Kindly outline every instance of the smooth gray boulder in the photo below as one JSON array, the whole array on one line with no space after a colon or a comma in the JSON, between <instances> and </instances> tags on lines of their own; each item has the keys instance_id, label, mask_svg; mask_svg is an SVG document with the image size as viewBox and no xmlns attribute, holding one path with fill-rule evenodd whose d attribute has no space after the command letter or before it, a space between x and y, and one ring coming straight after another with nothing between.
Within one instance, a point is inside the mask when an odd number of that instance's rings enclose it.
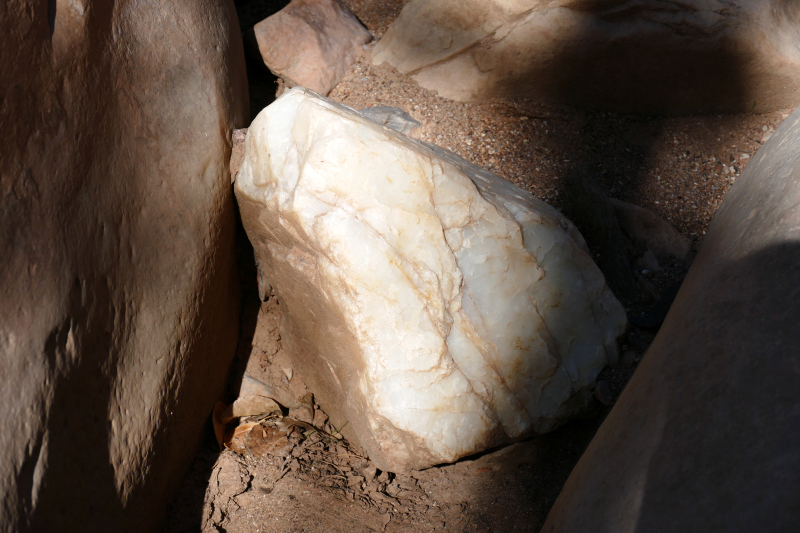
<instances>
[{"instance_id":1,"label":"smooth gray boulder","mask_svg":"<svg viewBox=\"0 0 800 533\"><path fill-rule=\"evenodd\" d=\"M249 116L243 52L232 1L155 2L70 0L54 2L4 2L0 8L0 146L0 406L0 531L155 531L195 449L204 423L225 384L238 333L238 285L235 272L234 211L228 167L232 130Z\"/></svg>"},{"instance_id":2,"label":"smooth gray boulder","mask_svg":"<svg viewBox=\"0 0 800 533\"><path fill-rule=\"evenodd\" d=\"M550 513L543 532L576 532L797 531L800 515L800 277L800 110L794 112L753 159L733 186L713 220L704 243L662 327L622 395L572 473Z\"/></svg>"}]
</instances>

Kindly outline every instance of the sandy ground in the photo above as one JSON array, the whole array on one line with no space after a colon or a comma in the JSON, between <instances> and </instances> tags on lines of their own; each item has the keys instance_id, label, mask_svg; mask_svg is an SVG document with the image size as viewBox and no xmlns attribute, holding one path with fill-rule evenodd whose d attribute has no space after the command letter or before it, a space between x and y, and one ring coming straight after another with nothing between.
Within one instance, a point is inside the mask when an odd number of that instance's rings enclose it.
<instances>
[{"instance_id":1,"label":"sandy ground","mask_svg":"<svg viewBox=\"0 0 800 533\"><path fill-rule=\"evenodd\" d=\"M379 531L411 532L444 531L491 532L538 531L568 475L611 407L597 402L579 419L552 433L406 477L379 472L351 446L324 435L336 429L322 423L319 434L296 437L280 456L261 453L257 446L242 453L220 452L210 424L192 467L172 505L165 531L289 532L300 531L358 532ZM442 146L516 184L564 211L562 179L578 166L590 168L606 195L653 210L692 240L695 251L700 246L714 212L747 163L790 111L784 110L764 115L741 114L673 118L621 115L542 105L520 99L499 99L476 103L457 103L440 98L389 67L371 65L372 42L329 97L357 109L378 105L399 106L422 124L412 135ZM283 389L285 394L299 396L307 390L296 370L287 375L291 363L279 340L280 303L274 296L264 303L258 302L251 248L240 234L240 254L245 298L239 349L231 381L245 373ZM634 356L621 365L604 371L600 378L607 386L606 403L614 404L656 332L632 327L623 343ZM343 0L376 37L380 37L405 4L404 0ZM248 61L253 116L275 98L276 80L250 55ZM677 262L647 278L654 293L652 301L628 306L629 317L644 313L663 291L683 277L690 264ZM257 21L259 14L275 7L259 7L256 2L236 2L246 6L245 20Z\"/></svg>"}]
</instances>

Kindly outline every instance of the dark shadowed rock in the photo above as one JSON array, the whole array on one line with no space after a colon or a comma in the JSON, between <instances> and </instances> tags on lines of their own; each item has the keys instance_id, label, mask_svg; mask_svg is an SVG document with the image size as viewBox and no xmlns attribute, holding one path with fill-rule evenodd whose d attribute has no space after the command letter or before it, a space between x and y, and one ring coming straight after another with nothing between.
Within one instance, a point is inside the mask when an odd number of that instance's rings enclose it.
<instances>
[{"instance_id":1,"label":"dark shadowed rock","mask_svg":"<svg viewBox=\"0 0 800 533\"><path fill-rule=\"evenodd\" d=\"M607 281L616 294L628 300L636 299L639 291L628 261L628 251L625 244L626 240L619 226L614 208L586 167L580 167L571 172L564 181L565 198L571 220L578 228L592 251L596 254L595 258Z\"/></svg>"},{"instance_id":2,"label":"dark shadowed rock","mask_svg":"<svg viewBox=\"0 0 800 533\"><path fill-rule=\"evenodd\" d=\"M653 212L641 207L616 199L609 199L611 204L615 211L619 227L634 246L650 250L658 259L665 260L685 260L691 251L691 241L679 232L671 225Z\"/></svg>"},{"instance_id":3,"label":"dark shadowed rock","mask_svg":"<svg viewBox=\"0 0 800 533\"><path fill-rule=\"evenodd\" d=\"M0 277L0 404L3 408L0 429L0 531L156 531L164 511L193 454L202 427L224 385L237 337L238 297L234 259L234 215L228 166L233 128L248 117L242 48L232 3L221 0L152 3L71 1L2 3L0 47Z\"/></svg>"},{"instance_id":4,"label":"dark shadowed rock","mask_svg":"<svg viewBox=\"0 0 800 533\"><path fill-rule=\"evenodd\" d=\"M543 532L578 532L795 531L800 520L800 375L800 268L800 110L792 114L753 159L727 195L713 221L705 241L659 333L633 377L571 475L549 515Z\"/></svg>"}]
</instances>

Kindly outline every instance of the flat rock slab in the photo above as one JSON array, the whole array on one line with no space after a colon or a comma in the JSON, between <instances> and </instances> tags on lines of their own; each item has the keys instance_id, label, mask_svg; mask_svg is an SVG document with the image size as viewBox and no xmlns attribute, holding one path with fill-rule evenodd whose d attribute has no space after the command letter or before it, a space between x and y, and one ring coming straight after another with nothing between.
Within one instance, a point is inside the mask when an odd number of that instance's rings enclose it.
<instances>
[{"instance_id":1,"label":"flat rock slab","mask_svg":"<svg viewBox=\"0 0 800 533\"><path fill-rule=\"evenodd\" d=\"M651 0L410 0L373 51L374 64L388 63L442 97L463 101L476 101L491 97L527 97L536 101L627 112L682 114L701 112L759 112L796 107L800 102L800 52L796 44L800 35L800 3L783 0L695 0L673 1Z\"/></svg>"},{"instance_id":2,"label":"flat rock slab","mask_svg":"<svg viewBox=\"0 0 800 533\"><path fill-rule=\"evenodd\" d=\"M276 75L286 80L289 87L298 86L309 88L321 94L328 94L340 81L355 60L361 47L373 39L369 32L340 0L293 0L290 4L277 13L256 24L250 37L255 39L259 51L267 67Z\"/></svg>"},{"instance_id":3,"label":"flat rock slab","mask_svg":"<svg viewBox=\"0 0 800 533\"><path fill-rule=\"evenodd\" d=\"M473 166L449 152L424 145L306 90L296 89L285 94L258 116L249 130L243 164L235 188L243 222L263 270L285 306L282 337L314 395L336 425L347 423L344 433L366 450L380 469L397 472L452 461L500 443L553 429L589 402L596 375L617 355L616 339L625 330L626 316L592 261L577 230L555 210L502 179Z\"/></svg>"}]
</instances>

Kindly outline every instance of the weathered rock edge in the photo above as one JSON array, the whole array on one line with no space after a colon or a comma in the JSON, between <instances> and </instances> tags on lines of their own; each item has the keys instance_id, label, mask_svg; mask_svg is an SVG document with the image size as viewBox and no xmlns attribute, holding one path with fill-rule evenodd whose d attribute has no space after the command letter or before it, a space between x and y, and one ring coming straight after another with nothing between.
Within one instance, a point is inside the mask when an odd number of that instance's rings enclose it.
<instances>
[{"instance_id":1,"label":"weathered rock edge","mask_svg":"<svg viewBox=\"0 0 800 533\"><path fill-rule=\"evenodd\" d=\"M72 0L53 2L3 2L0 6L0 209L0 468L0 531L155 531L194 452L203 425L223 387L237 338L238 298L234 251L234 210L228 168L231 130L249 117L243 51L232 1L154 2Z\"/></svg>"},{"instance_id":2,"label":"weathered rock edge","mask_svg":"<svg viewBox=\"0 0 800 533\"><path fill-rule=\"evenodd\" d=\"M524 97L541 102L636 113L681 114L720 112L766 112L800 105L800 3L786 0L410 0L373 50L374 64L387 63L443 97L460 101L479 101L492 97Z\"/></svg>"},{"instance_id":3,"label":"weathered rock edge","mask_svg":"<svg viewBox=\"0 0 800 533\"><path fill-rule=\"evenodd\" d=\"M800 521L800 365L800 227L800 110L795 111L753 158L724 199L711 224L703 244L658 335L614 407L574 469L550 513L543 532L618 532L753 531L792 532Z\"/></svg>"},{"instance_id":4,"label":"weathered rock edge","mask_svg":"<svg viewBox=\"0 0 800 533\"><path fill-rule=\"evenodd\" d=\"M365 449L381 470L402 471L447 462L501 443L551 429L585 406L598 371L616 357L616 338L625 330L625 315L586 251L581 235L559 212L509 183L440 148L429 146L369 121L356 112L304 89L293 89L261 113L248 131L244 163L234 186L242 218L262 271L284 303L283 341L296 359L300 372L336 425L348 422L345 434ZM503 243L495 257L489 243ZM476 327L475 316L484 316Z\"/></svg>"}]
</instances>

